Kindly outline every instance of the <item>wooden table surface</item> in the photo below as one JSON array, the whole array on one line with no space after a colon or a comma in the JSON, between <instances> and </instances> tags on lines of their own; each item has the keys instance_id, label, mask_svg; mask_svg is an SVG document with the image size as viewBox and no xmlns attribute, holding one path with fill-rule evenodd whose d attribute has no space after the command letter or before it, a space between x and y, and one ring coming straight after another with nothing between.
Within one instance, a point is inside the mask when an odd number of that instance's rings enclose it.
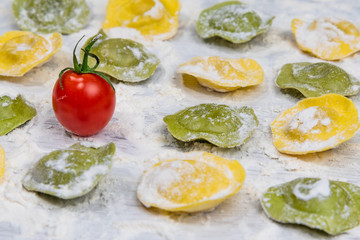
<instances>
[{"instance_id":1,"label":"wooden table surface","mask_svg":"<svg viewBox=\"0 0 360 240\"><path fill-rule=\"evenodd\" d=\"M95 34L100 28L105 15L107 1L88 0L91 11L88 23L80 32L64 36L64 47L51 60L20 78L0 78L0 89L15 89L36 107L38 114L33 120L5 136L0 136L0 143L6 151L6 171L0 182L0 239L128 239L132 240L189 239L260 239L329 239L326 234L300 226L279 224L267 218L260 206L259 198L268 187L289 181L301 176L320 177L351 182L360 186L360 134L333 150L299 157L280 154L273 146L269 125L280 112L296 104L303 97L292 92L282 91L273 83L280 68L287 63L306 61L315 62L321 61L299 50L290 29L291 20L296 17L336 16L360 25L360 2L356 0L276 0L272 1L260 0L246 1L255 8L276 16L270 31L246 43L234 45L219 39L202 40L197 34L195 28L197 18L201 10L221 1L211 0L182 0L178 34L168 41L143 43L160 58L161 62L154 75L144 82L133 84L120 82L116 84L117 96L117 107L111 122L100 134L87 138L81 138L67 134L55 118L51 105L51 92L59 70L71 65L71 53L75 43L84 34L89 37ZM245 168L247 175L244 186L239 193L224 202L213 211L194 214L171 214L143 207L136 197L136 189L142 172L161 159L185 151L208 151L223 157L238 160ZM80 141L85 141L97 144L114 142L117 148L111 171L92 192L81 198L66 201L27 191L22 187L22 179L31 166L42 156L56 149L62 149ZM222 149L204 142L182 143L174 139L167 130L162 118L186 107L210 102L227 104L233 106L252 106L261 124L246 144L232 149ZM226 93L218 93L206 90L190 79L185 81L176 72L177 66L193 57L210 55L236 58L247 57L258 61L265 73L264 82L257 86ZM11 0L2 0L0 8L0 34L17 29L11 9ZM360 54L355 54L343 60L334 63L360 79ZM331 239L348 240L360 239L360 226ZM351 98L359 109L360 99L358 95Z\"/></svg>"}]
</instances>

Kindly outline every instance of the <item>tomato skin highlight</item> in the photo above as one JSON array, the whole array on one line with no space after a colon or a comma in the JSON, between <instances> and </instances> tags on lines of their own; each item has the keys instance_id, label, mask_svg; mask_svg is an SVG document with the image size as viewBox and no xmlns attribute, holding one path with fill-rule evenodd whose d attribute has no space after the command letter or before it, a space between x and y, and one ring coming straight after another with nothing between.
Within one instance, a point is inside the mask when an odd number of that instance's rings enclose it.
<instances>
[{"instance_id":1,"label":"tomato skin highlight","mask_svg":"<svg viewBox=\"0 0 360 240\"><path fill-rule=\"evenodd\" d=\"M68 69L61 77L62 89L58 79L56 82L53 89L52 100L53 109L56 117L61 124L67 130L79 136L88 136L96 134L106 126L114 113L116 101L115 93L111 85L98 75L93 73L86 73L80 74Z\"/></svg>"}]
</instances>

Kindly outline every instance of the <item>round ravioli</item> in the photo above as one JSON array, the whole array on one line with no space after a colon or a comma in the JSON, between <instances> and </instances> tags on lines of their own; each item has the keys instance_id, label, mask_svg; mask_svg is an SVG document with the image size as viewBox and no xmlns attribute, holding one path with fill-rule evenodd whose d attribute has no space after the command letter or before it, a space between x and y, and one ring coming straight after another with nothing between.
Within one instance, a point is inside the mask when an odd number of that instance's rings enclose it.
<instances>
[{"instance_id":1,"label":"round ravioli","mask_svg":"<svg viewBox=\"0 0 360 240\"><path fill-rule=\"evenodd\" d=\"M110 0L107 7L107 12L105 20L103 24L103 29L107 29L111 28L120 27L132 28L138 30L142 35L161 40L169 39L175 35L178 27L178 16L180 9L180 4L178 0Z\"/></svg>"},{"instance_id":2,"label":"round ravioli","mask_svg":"<svg viewBox=\"0 0 360 240\"><path fill-rule=\"evenodd\" d=\"M177 71L183 74L188 74L194 76L200 84L204 86L220 92L226 92L235 90L239 88L260 84L263 80L264 73L260 65L254 60L245 58L239 59L233 59L214 56L209 57L196 57L180 65Z\"/></svg>"},{"instance_id":3,"label":"round ravioli","mask_svg":"<svg viewBox=\"0 0 360 240\"><path fill-rule=\"evenodd\" d=\"M28 121L35 117L37 113L36 109L32 106L20 95L16 97L11 96L11 97L5 95L0 98L0 137L7 134Z\"/></svg>"},{"instance_id":4,"label":"round ravioli","mask_svg":"<svg viewBox=\"0 0 360 240\"><path fill-rule=\"evenodd\" d=\"M186 142L197 140L205 140L219 147L228 148L239 146L248 140L258 125L258 120L252 108L244 106L242 107L232 107L221 104L202 104L187 108L174 114L165 116L163 120L167 125L169 132L177 139Z\"/></svg>"},{"instance_id":5,"label":"round ravioli","mask_svg":"<svg viewBox=\"0 0 360 240\"><path fill-rule=\"evenodd\" d=\"M243 43L249 41L253 38L267 31L271 26L274 17L255 10L248 6L248 5L238 1L226 1L214 5L202 11L198 19L196 27L198 34L205 39L217 36L227 40L233 43Z\"/></svg>"},{"instance_id":6,"label":"round ravioli","mask_svg":"<svg viewBox=\"0 0 360 240\"><path fill-rule=\"evenodd\" d=\"M296 63L285 64L282 68L276 80L276 84L281 88L289 88L298 90L306 97L317 97L324 94L333 93L339 94L345 96L349 96L357 94L360 90L360 81L346 72L341 68L335 65L323 62L316 63L300 62Z\"/></svg>"},{"instance_id":7,"label":"round ravioli","mask_svg":"<svg viewBox=\"0 0 360 240\"><path fill-rule=\"evenodd\" d=\"M283 223L301 224L315 229L319 229L331 235L336 235L346 231L359 225L360 221L359 215L360 213L360 187L349 183L337 181L330 181L326 179L312 178L299 178L292 181L276 186L270 187L263 195L261 201L262 206L267 216L276 221Z\"/></svg>"},{"instance_id":8,"label":"round ravioli","mask_svg":"<svg viewBox=\"0 0 360 240\"><path fill-rule=\"evenodd\" d=\"M89 8L85 0L14 0L12 6L15 18L20 29L37 33L48 33L59 32L65 34L70 34L79 31L86 23L89 12Z\"/></svg>"},{"instance_id":9,"label":"round ravioli","mask_svg":"<svg viewBox=\"0 0 360 240\"><path fill-rule=\"evenodd\" d=\"M5 154L4 150L0 145L0 177L2 177L4 173L5 169Z\"/></svg>"},{"instance_id":10,"label":"round ravioli","mask_svg":"<svg viewBox=\"0 0 360 240\"><path fill-rule=\"evenodd\" d=\"M309 98L299 101L297 105L283 112L275 119L271 125L273 136L273 141L276 148L281 152L291 154L304 154L323 151L330 149L352 138L360 127L357 109L352 101L347 98L337 94L327 94L320 97Z\"/></svg>"},{"instance_id":11,"label":"round ravioli","mask_svg":"<svg viewBox=\"0 0 360 240\"><path fill-rule=\"evenodd\" d=\"M241 188L245 179L245 172L243 168L237 160L228 160L206 152L193 152L184 154L176 158L158 163L153 166L147 171L143 175L137 190L138 199L147 207L154 207L169 211L194 212L212 209L226 199L238 192Z\"/></svg>"},{"instance_id":12,"label":"round ravioli","mask_svg":"<svg viewBox=\"0 0 360 240\"><path fill-rule=\"evenodd\" d=\"M313 20L293 19L292 24L292 30L298 45L303 51L309 52L319 58L326 60L336 60L344 58L360 50L360 31L350 22L334 17L330 18L326 17L324 18L320 18Z\"/></svg>"},{"instance_id":13,"label":"round ravioli","mask_svg":"<svg viewBox=\"0 0 360 240\"><path fill-rule=\"evenodd\" d=\"M109 38L106 34L101 31L101 36L97 35L89 39L84 45L85 48L96 36L98 39L91 49L91 53L96 55L99 58L100 62L96 70L105 73L119 80L130 82L139 82L148 79L155 71L160 62L158 58L148 50L140 43L128 39L116 38ZM96 59L92 58L88 59L90 66L96 64ZM85 55L81 51L80 56Z\"/></svg>"},{"instance_id":14,"label":"round ravioli","mask_svg":"<svg viewBox=\"0 0 360 240\"><path fill-rule=\"evenodd\" d=\"M27 72L36 66L46 61L60 49L62 45L62 37L60 33L55 33L43 36L24 31L10 31L1 36L0 37L0 75L13 77L22 76Z\"/></svg>"},{"instance_id":15,"label":"round ravioli","mask_svg":"<svg viewBox=\"0 0 360 240\"><path fill-rule=\"evenodd\" d=\"M23 180L23 186L29 191L35 191L57 197L63 199L72 199L83 196L92 190L98 183L103 176L109 172L112 164L112 157L115 152L115 143L110 143L103 146L94 147L89 144L76 143L68 148L61 150L56 150L41 158L25 176Z\"/></svg>"}]
</instances>

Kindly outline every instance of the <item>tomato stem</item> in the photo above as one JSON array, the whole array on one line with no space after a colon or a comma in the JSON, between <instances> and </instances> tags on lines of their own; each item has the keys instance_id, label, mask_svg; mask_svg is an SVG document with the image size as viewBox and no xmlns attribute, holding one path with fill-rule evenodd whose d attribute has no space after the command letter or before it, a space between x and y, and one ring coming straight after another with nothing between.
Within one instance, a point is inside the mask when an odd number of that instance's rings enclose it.
<instances>
[{"instance_id":1,"label":"tomato stem","mask_svg":"<svg viewBox=\"0 0 360 240\"><path fill-rule=\"evenodd\" d=\"M82 63L79 63L77 58L76 55L76 49L79 43L85 36L85 35L81 37L81 39L77 42L73 51L73 63L74 67L72 68L69 67L62 70L59 74L59 83L62 90L64 89L61 81L62 77L62 76L66 71L71 70L79 74L83 74L88 73L95 74L99 76L105 80L111 86L115 93L115 89L108 77L103 73L94 70L98 67L100 63L100 59L95 54L91 53L90 52L91 48L95 43L95 42L104 35L100 33L93 38L92 38L88 45L84 48L86 49L81 49L84 53L83 59ZM92 57L96 60L96 64L92 67L88 67L88 57Z\"/></svg>"}]
</instances>

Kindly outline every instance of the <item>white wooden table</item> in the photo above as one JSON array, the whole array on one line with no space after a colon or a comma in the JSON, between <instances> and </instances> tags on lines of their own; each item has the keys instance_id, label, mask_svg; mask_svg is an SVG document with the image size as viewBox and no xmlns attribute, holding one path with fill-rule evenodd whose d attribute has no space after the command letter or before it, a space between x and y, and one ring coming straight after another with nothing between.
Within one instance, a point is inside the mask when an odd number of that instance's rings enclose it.
<instances>
[{"instance_id":1,"label":"white wooden table","mask_svg":"<svg viewBox=\"0 0 360 240\"><path fill-rule=\"evenodd\" d=\"M360 134L333 150L301 157L282 155L273 147L269 124L280 112L292 106L301 98L279 90L274 83L278 70L286 63L305 61L316 62L321 61L298 50L290 28L291 21L294 17L313 16L336 16L360 25L360 2L356 0L253 0L248 2L253 7L276 16L270 31L244 44L234 45L220 39L202 40L196 33L195 26L198 15L204 9L221 1L211 0L182 0L179 29L177 35L169 41L149 43L148 47L157 54L161 62L153 77L139 84L117 83L117 110L108 126L98 135L84 139L66 134L52 112L51 101L52 88L60 69L71 65L71 53L75 43L84 34L89 37L95 34L100 28L105 15L107 1L88 0L91 10L89 22L83 30L74 34L64 36L64 47L50 61L20 78L0 78L0 89L16 89L35 105L38 115L27 124L0 138L0 143L6 151L6 172L0 181L0 239L127 239L131 240L190 239L260 239L329 239L326 234L299 226L278 224L266 217L260 206L259 198L267 187L286 182L301 176L327 177L331 179L347 181L360 186ZM246 170L247 176L243 189L211 212L192 214L171 214L143 207L136 197L136 189L142 172L160 159L175 153L194 150L208 151L223 157L239 160ZM25 191L21 182L26 172L42 156L56 149L61 149L80 141L89 141L98 144L113 141L117 148L111 171L92 192L81 198L67 201ZM247 143L234 149L221 149L206 143L182 143L174 139L167 130L161 118L184 108L206 102L224 103L233 106L252 106L260 122L259 127ZM265 79L261 85L238 90L230 93L217 93L209 91L193 82L184 83L181 77L175 73L177 66L193 57L213 55L236 58L247 57L258 61L265 71ZM0 34L17 29L11 9L11 0L2 0L0 6ZM334 63L360 79L360 53ZM360 226L332 239L360 239ZM360 96L353 96L352 100L360 108Z\"/></svg>"}]
</instances>

